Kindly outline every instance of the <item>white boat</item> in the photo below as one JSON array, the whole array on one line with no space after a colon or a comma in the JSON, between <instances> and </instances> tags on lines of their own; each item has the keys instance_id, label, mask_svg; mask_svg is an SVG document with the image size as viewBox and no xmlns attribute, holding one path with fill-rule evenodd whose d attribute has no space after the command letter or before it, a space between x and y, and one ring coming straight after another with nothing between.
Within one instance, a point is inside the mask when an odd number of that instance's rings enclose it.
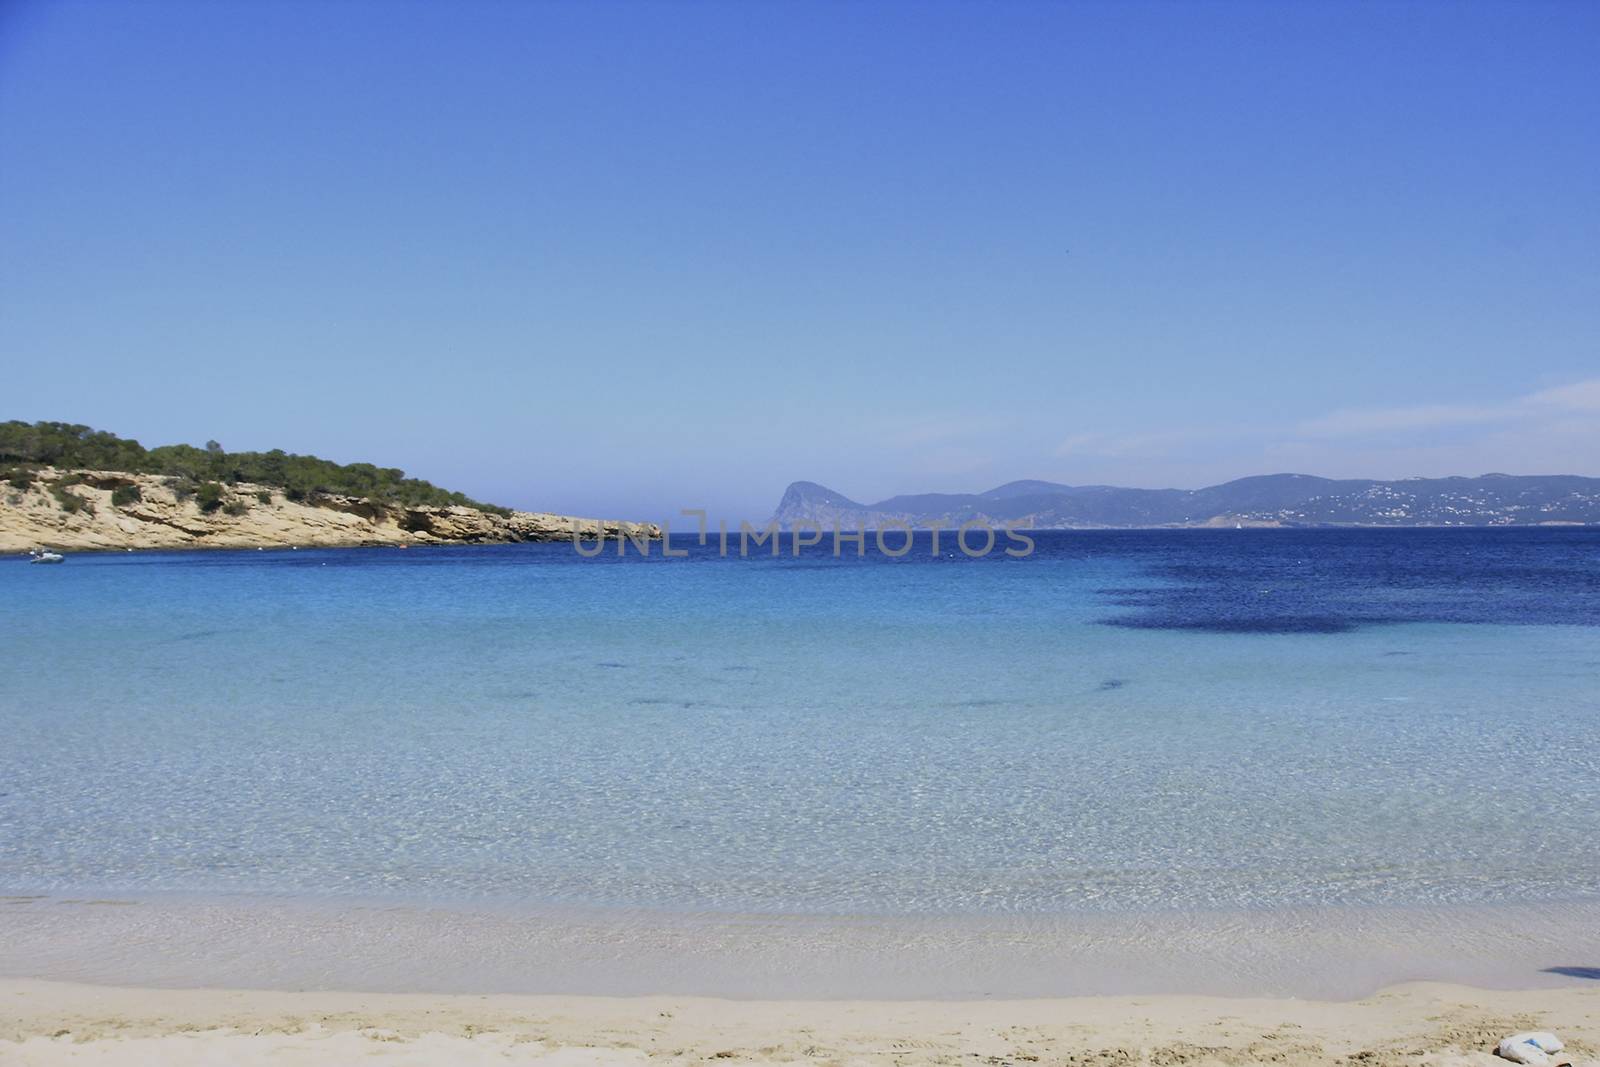
<instances>
[{"instance_id":1,"label":"white boat","mask_svg":"<svg viewBox=\"0 0 1600 1067\"><path fill-rule=\"evenodd\" d=\"M37 549L30 551L30 564L57 564L63 562L65 557L61 554L47 550Z\"/></svg>"}]
</instances>

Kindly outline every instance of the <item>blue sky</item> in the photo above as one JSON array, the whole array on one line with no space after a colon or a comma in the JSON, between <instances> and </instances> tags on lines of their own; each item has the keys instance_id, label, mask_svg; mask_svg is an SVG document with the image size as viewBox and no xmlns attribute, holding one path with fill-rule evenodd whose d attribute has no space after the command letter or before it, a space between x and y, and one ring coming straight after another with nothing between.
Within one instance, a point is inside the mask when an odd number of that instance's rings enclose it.
<instances>
[{"instance_id":1,"label":"blue sky","mask_svg":"<svg viewBox=\"0 0 1600 1067\"><path fill-rule=\"evenodd\" d=\"M1600 470L1600 3L708 3L0 2L0 417L78 420L154 443L207 440L386 463L490 500L554 510L656 517L689 505L762 518L791 479L814 479L864 501L900 492L977 490L1015 478L1189 487L1267 471L1379 476Z\"/></svg>"}]
</instances>

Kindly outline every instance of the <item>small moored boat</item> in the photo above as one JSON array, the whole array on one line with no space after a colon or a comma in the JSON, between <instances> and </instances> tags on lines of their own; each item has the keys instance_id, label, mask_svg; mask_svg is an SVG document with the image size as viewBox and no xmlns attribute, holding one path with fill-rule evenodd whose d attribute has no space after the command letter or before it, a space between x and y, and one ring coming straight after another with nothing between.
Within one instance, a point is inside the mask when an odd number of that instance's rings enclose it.
<instances>
[{"instance_id":1,"label":"small moored boat","mask_svg":"<svg viewBox=\"0 0 1600 1067\"><path fill-rule=\"evenodd\" d=\"M54 564L63 562L65 557L61 554L45 549L30 550L30 563L37 564Z\"/></svg>"}]
</instances>

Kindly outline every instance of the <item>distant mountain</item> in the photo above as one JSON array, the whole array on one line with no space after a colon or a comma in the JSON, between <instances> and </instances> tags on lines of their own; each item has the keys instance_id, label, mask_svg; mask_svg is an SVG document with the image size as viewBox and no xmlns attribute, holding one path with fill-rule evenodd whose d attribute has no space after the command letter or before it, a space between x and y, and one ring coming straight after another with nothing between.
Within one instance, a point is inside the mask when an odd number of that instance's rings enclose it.
<instances>
[{"instance_id":1,"label":"distant mountain","mask_svg":"<svg viewBox=\"0 0 1600 1067\"><path fill-rule=\"evenodd\" d=\"M973 520L999 525L1010 523L1037 529L1230 525L1281 526L1481 526L1600 523L1600 478L1488 474L1477 477L1384 480L1356 479L1336 480L1298 474L1278 474L1244 478L1197 490L1119 488L1111 486L1073 486L1041 481L1015 481L979 494L923 494L898 496L866 505L813 482L795 482L787 489L772 519L785 528L812 522L824 528L869 529L896 522L923 528L939 523L953 527Z\"/></svg>"}]
</instances>

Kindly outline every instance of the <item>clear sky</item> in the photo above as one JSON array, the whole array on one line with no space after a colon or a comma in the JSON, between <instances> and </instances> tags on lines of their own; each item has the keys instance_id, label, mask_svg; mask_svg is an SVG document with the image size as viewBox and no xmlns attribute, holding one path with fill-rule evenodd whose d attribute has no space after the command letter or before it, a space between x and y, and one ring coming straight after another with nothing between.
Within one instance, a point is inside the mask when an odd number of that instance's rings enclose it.
<instances>
[{"instance_id":1,"label":"clear sky","mask_svg":"<svg viewBox=\"0 0 1600 1067\"><path fill-rule=\"evenodd\" d=\"M690 505L760 519L793 479L816 480L864 501L902 492L979 490L1018 477L1186 488L1270 470L1379 477L1501 471L1600 474L1600 3L1564 3L476 3L472 2L0 2L0 417L81 421L155 444L216 438L232 449L274 447L396 466L476 496L519 506L655 518Z\"/></svg>"}]
</instances>

